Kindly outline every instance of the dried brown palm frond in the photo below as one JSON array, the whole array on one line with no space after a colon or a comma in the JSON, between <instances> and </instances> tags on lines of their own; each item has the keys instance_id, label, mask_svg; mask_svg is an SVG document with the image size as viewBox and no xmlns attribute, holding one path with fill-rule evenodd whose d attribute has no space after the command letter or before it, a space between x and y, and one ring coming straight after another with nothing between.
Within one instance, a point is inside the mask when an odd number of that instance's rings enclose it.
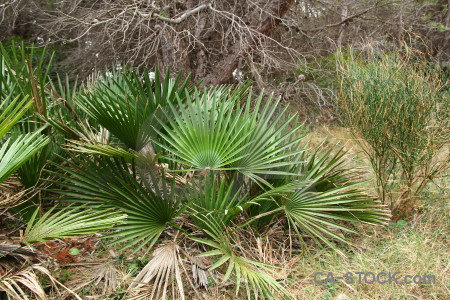
<instances>
[{"instance_id":1,"label":"dried brown palm frond","mask_svg":"<svg viewBox=\"0 0 450 300\"><path fill-rule=\"evenodd\" d=\"M208 270L210 263L208 265L205 263L205 259L203 259L196 257L190 257L190 259L192 263L192 273L194 281L197 285L204 288L208 288L209 283L208 280L209 275L210 277L210 273Z\"/></svg>"},{"instance_id":2,"label":"dried brown palm frond","mask_svg":"<svg viewBox=\"0 0 450 300\"><path fill-rule=\"evenodd\" d=\"M190 282L192 286L193 284L194 289L199 288L203 288L208 289L210 284L209 280L213 278L212 272L208 270L212 263L211 261L203 257L198 257L196 256L202 252L200 250L194 247L190 247L189 250L185 248L180 248L183 254L186 258L191 264L191 268L193 280L194 281ZM183 269L186 274L186 270L184 267ZM219 274L213 274L216 275L221 275Z\"/></svg>"},{"instance_id":3,"label":"dried brown palm frond","mask_svg":"<svg viewBox=\"0 0 450 300\"><path fill-rule=\"evenodd\" d=\"M136 277L134 281L129 287L130 299L136 300L141 299L167 299L168 295L169 286L172 285L172 298L178 291L179 299L185 299L180 266L181 260L179 254L179 246L174 242L170 242L157 248L153 253L153 257L149 262ZM149 283L153 280L153 284ZM175 284L177 289L175 291ZM175 278L175 283L173 281Z\"/></svg>"},{"instance_id":4,"label":"dried brown palm frond","mask_svg":"<svg viewBox=\"0 0 450 300\"><path fill-rule=\"evenodd\" d=\"M82 299L68 289L53 277L47 269L38 265L32 265L31 263L37 259L39 254L31 249L17 244L12 244L4 242L0 244L0 290L6 293L10 299L18 300L31 299L48 299L47 295L42 287L38 276L35 271L37 271L49 279L59 296L61 296L57 287L62 287L70 292L71 296L75 296L76 299Z\"/></svg>"},{"instance_id":5,"label":"dried brown palm frond","mask_svg":"<svg viewBox=\"0 0 450 300\"><path fill-rule=\"evenodd\" d=\"M10 177L10 178L1 184L0 185L0 209L9 209L18 205L19 205L28 199L30 193L33 191L29 189L24 189L21 183L14 177Z\"/></svg>"},{"instance_id":6,"label":"dried brown palm frond","mask_svg":"<svg viewBox=\"0 0 450 300\"><path fill-rule=\"evenodd\" d=\"M70 299L72 299L83 300L77 294L53 277L48 269L40 265L33 265L30 267L34 270L32 271L37 271L49 279L54 291L58 294L56 299L67 299L66 295L69 295ZM62 293L61 290L63 290L67 293L65 294Z\"/></svg>"},{"instance_id":7,"label":"dried brown palm frond","mask_svg":"<svg viewBox=\"0 0 450 300\"><path fill-rule=\"evenodd\" d=\"M83 267L88 266L83 270L79 270L79 271L74 279L70 281L67 285L70 286L72 291L77 292L87 287L91 287L90 292L95 292L96 295L105 295L112 291L117 290L123 281L124 277L121 272L114 264L114 263L108 260L108 261L97 263L91 265L87 264L83 264Z\"/></svg>"},{"instance_id":8,"label":"dried brown palm frond","mask_svg":"<svg viewBox=\"0 0 450 300\"><path fill-rule=\"evenodd\" d=\"M11 244L3 242L4 243L0 243L0 276L7 274L13 273L30 261L38 256L39 254L30 249L16 244Z\"/></svg>"},{"instance_id":9,"label":"dried brown palm frond","mask_svg":"<svg viewBox=\"0 0 450 300\"><path fill-rule=\"evenodd\" d=\"M32 268L28 268L13 274L7 275L0 277L0 290L5 292L11 299L18 300L32 299L35 298L44 300L48 299L44 291L39 282L38 276L34 273ZM29 295L33 294L33 298Z\"/></svg>"},{"instance_id":10,"label":"dried brown palm frond","mask_svg":"<svg viewBox=\"0 0 450 300\"><path fill-rule=\"evenodd\" d=\"M37 272L42 275L48 278L54 290L58 294L57 299L64 299L63 295L60 291L61 288L67 291L72 299L82 300L79 296L59 282L51 275L49 270L39 265L31 265L19 270L12 270L6 274L0 276L0 292L6 293L9 299L18 300L36 299L45 300L49 298L41 285Z\"/></svg>"},{"instance_id":11,"label":"dried brown palm frond","mask_svg":"<svg viewBox=\"0 0 450 300\"><path fill-rule=\"evenodd\" d=\"M0 209L9 209L19 205L25 201L24 197L23 197L26 192L27 191L21 191L21 192L11 195L1 193L0 196Z\"/></svg>"}]
</instances>

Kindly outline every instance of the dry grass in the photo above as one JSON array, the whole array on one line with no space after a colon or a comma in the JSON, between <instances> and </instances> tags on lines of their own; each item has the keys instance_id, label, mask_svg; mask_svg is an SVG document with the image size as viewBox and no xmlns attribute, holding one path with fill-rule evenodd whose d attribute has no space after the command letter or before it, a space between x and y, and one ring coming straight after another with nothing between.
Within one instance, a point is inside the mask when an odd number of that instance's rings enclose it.
<instances>
[{"instance_id":1,"label":"dry grass","mask_svg":"<svg viewBox=\"0 0 450 300\"><path fill-rule=\"evenodd\" d=\"M424 194L421 201L421 214L406 224L403 220L385 227L368 227L361 230L366 235L353 238L353 243L359 248L349 248L345 250L347 259L327 249L318 250L304 256L295 268L292 278L291 290L301 299L450 299L450 238L450 209L448 203L449 191L448 176L433 184ZM372 272L376 274L380 272L398 272L400 276L433 274L436 278L436 284L426 285L411 285L354 283L350 285L341 280L323 285L314 283L314 275L317 271L326 274L331 271L335 276L342 276L348 272ZM347 130L337 127L323 127L315 129L310 135L311 144L316 145L328 137L330 146L338 144L344 147L349 151L347 156L351 166L367 170L366 174L368 181L365 187L370 192L375 193L373 176L369 163L363 156ZM353 275L356 280L358 275ZM324 279L325 275L319 278Z\"/></svg>"},{"instance_id":2,"label":"dry grass","mask_svg":"<svg viewBox=\"0 0 450 300\"><path fill-rule=\"evenodd\" d=\"M294 285L298 296L305 299L449 299L450 293L448 288L450 280L449 237L449 216L448 207L446 212L431 211L419 219L407 224L402 227L403 223L396 223L384 228L378 228L373 230L364 237L354 241L361 249L348 249L346 259L328 250L322 250L305 256L299 263L295 270ZM371 284L347 284L342 280L337 280L335 284L320 285L313 282L315 272L321 272L325 274L331 272L336 276L342 276L347 272L372 272L376 274L380 272L398 272L400 276L420 274L418 275L433 274L436 278L436 284L423 285Z\"/></svg>"}]
</instances>

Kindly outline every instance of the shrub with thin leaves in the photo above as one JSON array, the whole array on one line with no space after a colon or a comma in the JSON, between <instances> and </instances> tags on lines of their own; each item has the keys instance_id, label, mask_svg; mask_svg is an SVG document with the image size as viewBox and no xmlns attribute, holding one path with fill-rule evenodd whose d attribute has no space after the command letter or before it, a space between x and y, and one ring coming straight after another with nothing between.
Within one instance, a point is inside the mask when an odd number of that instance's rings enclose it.
<instances>
[{"instance_id":1,"label":"shrub with thin leaves","mask_svg":"<svg viewBox=\"0 0 450 300\"><path fill-rule=\"evenodd\" d=\"M445 169L449 157L439 157L448 136L448 111L445 106L449 95L445 91L437 70L432 69L423 57L406 47L403 52L397 53L385 53L377 54L373 52L359 55L352 51L340 54L338 58L338 69L341 80L340 92L336 103L343 123L348 126L370 160L375 173L380 197L383 202L390 205L396 218L409 214L416 205L417 197L429 182L435 178Z\"/></svg>"}]
</instances>

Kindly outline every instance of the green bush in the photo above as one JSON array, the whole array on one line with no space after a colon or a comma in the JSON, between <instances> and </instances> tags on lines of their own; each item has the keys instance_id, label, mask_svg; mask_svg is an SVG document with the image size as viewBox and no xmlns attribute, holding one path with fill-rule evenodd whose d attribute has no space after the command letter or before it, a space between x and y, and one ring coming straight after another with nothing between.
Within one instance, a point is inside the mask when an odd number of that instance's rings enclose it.
<instances>
[{"instance_id":1,"label":"green bush","mask_svg":"<svg viewBox=\"0 0 450 300\"><path fill-rule=\"evenodd\" d=\"M445 138L447 134L448 117L446 114L444 85L440 80L439 72L432 69L425 59L405 46L403 52L378 54L370 51L366 56L358 55L352 51L338 56L338 71L341 81L340 91L336 100L342 122L349 127L367 155L375 172L380 197L383 202L390 205L395 218L410 214L415 206L417 197L428 183L441 173L448 162L448 156L442 160L442 150L445 145Z\"/></svg>"}]
</instances>

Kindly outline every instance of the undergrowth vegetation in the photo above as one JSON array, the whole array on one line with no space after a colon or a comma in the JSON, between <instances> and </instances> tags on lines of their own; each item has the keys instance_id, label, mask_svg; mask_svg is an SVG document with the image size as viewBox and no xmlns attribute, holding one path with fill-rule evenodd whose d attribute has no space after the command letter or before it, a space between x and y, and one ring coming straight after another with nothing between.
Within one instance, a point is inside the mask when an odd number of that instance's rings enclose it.
<instances>
[{"instance_id":1,"label":"undergrowth vegetation","mask_svg":"<svg viewBox=\"0 0 450 300\"><path fill-rule=\"evenodd\" d=\"M351 50L347 53L340 53L338 57L338 73L341 78L340 93L336 100L342 122L351 129L354 137L368 157L375 172L380 199L391 207L395 219L409 217L417 206L417 197L426 187L428 183L439 177L448 165L449 155L442 156L442 152L448 145L448 100L450 96L447 82L443 81L440 70L435 68L418 53L405 46L403 50L396 53L378 53L371 51L359 55Z\"/></svg>"},{"instance_id":2,"label":"undergrowth vegetation","mask_svg":"<svg viewBox=\"0 0 450 300\"><path fill-rule=\"evenodd\" d=\"M199 88L180 73L173 79L168 72L128 69L96 75L81 84L62 77L50 77L51 57L42 49L26 49L23 44L19 47L1 48L0 104L0 180L2 184L1 217L15 221L20 231L14 229L7 242L0 244L0 288L11 299L22 299L30 296L81 299L90 295L115 299L204 298L217 297L219 291L237 298L289 299L298 297L296 270L306 263L311 249L318 253L333 250L325 259L346 258L355 245L350 239L373 225L386 225L391 217L388 208L364 190L361 172L347 164L346 151L340 147L311 146L306 139L307 128L285 107L280 110L280 100L262 93L254 95L249 83ZM43 254L53 258L62 266L82 256L87 259L84 269L73 274L39 261ZM414 158L426 147L421 144L400 158L405 181L418 171L405 168L419 164ZM21 265L28 254L35 260L27 270ZM52 253L61 241L70 245ZM90 235L82 244L74 238ZM47 279L39 283L37 273L45 275ZM428 128L418 126L418 134L422 135ZM427 124L428 110L421 121ZM427 137L425 143L435 140Z\"/></svg>"},{"instance_id":3,"label":"undergrowth vegetation","mask_svg":"<svg viewBox=\"0 0 450 300\"><path fill-rule=\"evenodd\" d=\"M448 231L449 225L448 192L441 191L431 195L427 193L428 200L422 215L409 222L402 220L395 222L384 228L365 228L366 235L354 240L360 247L347 250L345 259L335 253L323 250L306 256L299 261L294 271L295 277L300 279L293 288L297 292L298 298L311 299L387 299L445 299L449 296L448 285L450 278L448 271L449 264L448 257ZM380 284L376 282L372 284L358 283L358 276L355 272L371 272L375 274L382 272L393 274L397 272L397 278L401 279L406 275L435 275L435 282L421 285L415 284ZM330 271L336 276L343 276L348 272L352 272L354 281L351 285L342 280L337 280L324 284L314 284L314 275L318 272L322 273L316 278L323 280Z\"/></svg>"}]
</instances>

